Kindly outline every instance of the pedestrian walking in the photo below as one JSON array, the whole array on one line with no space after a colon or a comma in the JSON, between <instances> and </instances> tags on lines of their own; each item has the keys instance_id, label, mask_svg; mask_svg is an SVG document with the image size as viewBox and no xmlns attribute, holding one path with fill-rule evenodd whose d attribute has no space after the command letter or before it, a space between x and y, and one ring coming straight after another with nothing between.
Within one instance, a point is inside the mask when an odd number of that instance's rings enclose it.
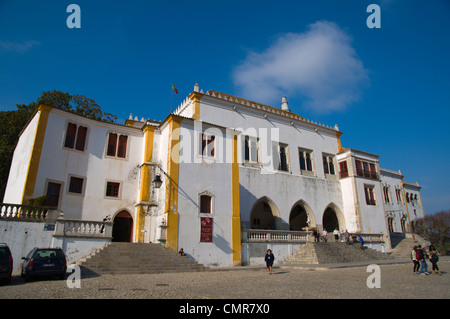
<instances>
[{"instance_id":1,"label":"pedestrian walking","mask_svg":"<svg viewBox=\"0 0 450 319\"><path fill-rule=\"evenodd\" d=\"M417 258L417 246L414 246L411 252L411 259L413 262L413 273L415 274L419 274L420 263L419 262Z\"/></svg>"},{"instance_id":2,"label":"pedestrian walking","mask_svg":"<svg viewBox=\"0 0 450 319\"><path fill-rule=\"evenodd\" d=\"M269 271L269 274L272 274L272 270L273 264L275 258L271 250L269 249L268 248L266 255L265 254L265 259L266 265Z\"/></svg>"},{"instance_id":3,"label":"pedestrian walking","mask_svg":"<svg viewBox=\"0 0 450 319\"><path fill-rule=\"evenodd\" d=\"M436 274L442 275L437 264L437 263L439 260L438 254L434 246L432 245L429 246L430 261L432 264L432 272L433 274L438 273Z\"/></svg>"}]
</instances>

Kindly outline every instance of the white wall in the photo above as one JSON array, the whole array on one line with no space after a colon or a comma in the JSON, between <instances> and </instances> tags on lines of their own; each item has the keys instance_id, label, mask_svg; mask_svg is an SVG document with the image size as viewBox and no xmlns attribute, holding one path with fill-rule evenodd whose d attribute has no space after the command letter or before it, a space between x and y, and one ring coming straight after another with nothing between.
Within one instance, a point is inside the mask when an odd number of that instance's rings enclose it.
<instances>
[{"instance_id":1,"label":"white wall","mask_svg":"<svg viewBox=\"0 0 450 319\"><path fill-rule=\"evenodd\" d=\"M2 221L0 219L0 242L8 245L11 251L13 258L13 275L16 275L20 274L21 265L22 261L21 258L26 256L34 247L51 247L51 244L53 236L53 231L44 230L45 223L28 222Z\"/></svg>"},{"instance_id":2,"label":"white wall","mask_svg":"<svg viewBox=\"0 0 450 319\"><path fill-rule=\"evenodd\" d=\"M64 213L65 219L101 220L107 215L112 215L125 208L132 214L135 210L134 206L137 201L139 192L139 166L142 160L143 144L143 134L141 130L118 125L113 125L87 119L58 110L52 109L49 116L36 182L35 191L33 197L38 197L46 194L46 185L49 180L63 183L63 188L60 198L60 208ZM88 127L85 151L82 152L64 147L65 133L69 122ZM107 139L110 132L114 132L128 135L127 159L109 158L106 155ZM76 176L84 178L84 192L83 195L68 193L70 176ZM105 198L106 180L121 182L120 195L118 199Z\"/></svg>"},{"instance_id":3,"label":"white wall","mask_svg":"<svg viewBox=\"0 0 450 319\"><path fill-rule=\"evenodd\" d=\"M23 131L15 148L9 174L6 188L3 200L4 203L22 204L22 201L25 183L35 139L36 130L40 113L38 111L30 121L24 131Z\"/></svg>"},{"instance_id":4,"label":"white wall","mask_svg":"<svg viewBox=\"0 0 450 319\"><path fill-rule=\"evenodd\" d=\"M303 200L309 205L314 213L317 224L322 224L322 216L328 205L335 204L343 213L343 205L340 186L338 179L338 166L335 160L335 169L336 175L330 179L325 178L322 157L323 153L335 155L338 151L337 131L271 114L264 119L262 110L255 110L238 104L235 110L232 103L220 100L205 95L201 100L201 106L200 117L202 121L211 123L243 131L242 135L253 132L260 138L260 151L269 158L270 163L263 163L263 169L240 166L240 181L241 219L244 223L249 222L252 205L260 198L266 196L272 200L280 211L283 221L288 225L290 212L296 202ZM290 172L281 172L273 169L271 141L264 141L264 137L273 138L279 138L280 143L288 144ZM301 174L298 152L299 148L312 150L314 157L314 177L306 176ZM242 152L242 144L238 150Z\"/></svg>"},{"instance_id":5,"label":"white wall","mask_svg":"<svg viewBox=\"0 0 450 319\"><path fill-rule=\"evenodd\" d=\"M208 266L215 265L232 266L231 229L232 205L231 170L231 154L225 154L228 158L222 162L182 163L179 167L179 186L178 201L179 223L178 249L182 248L197 261ZM199 131L195 131L192 121L186 120L181 123L181 133L183 137L180 146L185 152L191 147L197 162L202 160L194 146L194 140L198 138ZM201 217L213 217L213 243L200 242L200 232L201 228L200 221ZM199 195L205 192L213 196L213 203L212 214L200 214L199 207ZM216 129L216 147L220 144L218 140L222 140L223 147L231 147L231 139L223 131ZM216 148L216 155L220 151Z\"/></svg>"}]
</instances>

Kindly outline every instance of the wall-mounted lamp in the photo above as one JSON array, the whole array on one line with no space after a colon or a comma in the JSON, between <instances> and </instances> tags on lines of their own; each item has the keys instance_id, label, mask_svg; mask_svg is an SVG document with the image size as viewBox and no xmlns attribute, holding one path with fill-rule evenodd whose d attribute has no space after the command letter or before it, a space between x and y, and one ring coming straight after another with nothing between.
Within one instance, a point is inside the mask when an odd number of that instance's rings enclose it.
<instances>
[{"instance_id":1,"label":"wall-mounted lamp","mask_svg":"<svg viewBox=\"0 0 450 319\"><path fill-rule=\"evenodd\" d=\"M155 180L153 182L155 186L155 188L160 188L162 184L161 176L160 175L156 175L155 178Z\"/></svg>"}]
</instances>

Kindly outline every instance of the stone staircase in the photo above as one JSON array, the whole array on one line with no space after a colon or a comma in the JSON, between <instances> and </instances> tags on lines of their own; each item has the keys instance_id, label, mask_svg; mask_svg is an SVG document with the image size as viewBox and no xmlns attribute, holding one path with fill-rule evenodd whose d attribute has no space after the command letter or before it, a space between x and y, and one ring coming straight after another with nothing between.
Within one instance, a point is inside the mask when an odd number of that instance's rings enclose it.
<instances>
[{"instance_id":1,"label":"stone staircase","mask_svg":"<svg viewBox=\"0 0 450 319\"><path fill-rule=\"evenodd\" d=\"M364 250L361 250L359 244L349 245L339 242L322 242L320 243L307 243L299 248L294 254L285 260L283 264L323 264L340 263L364 261L392 259L390 256L375 250L366 247Z\"/></svg>"},{"instance_id":2,"label":"stone staircase","mask_svg":"<svg viewBox=\"0 0 450 319\"><path fill-rule=\"evenodd\" d=\"M109 244L102 249L96 251L92 254L77 262L84 273L107 274L148 274L176 272L184 272L205 271L209 269L186 256L181 256L175 252L170 250L159 244L137 243L122 243L114 242Z\"/></svg>"},{"instance_id":3,"label":"stone staircase","mask_svg":"<svg viewBox=\"0 0 450 319\"><path fill-rule=\"evenodd\" d=\"M411 237L406 237L406 235L401 233L391 233L391 244L393 248L391 252L391 256L395 258L410 258L411 253L414 246L418 245L422 245L422 247L426 247L426 246L430 245L430 242L415 234L413 239L411 235Z\"/></svg>"}]
</instances>

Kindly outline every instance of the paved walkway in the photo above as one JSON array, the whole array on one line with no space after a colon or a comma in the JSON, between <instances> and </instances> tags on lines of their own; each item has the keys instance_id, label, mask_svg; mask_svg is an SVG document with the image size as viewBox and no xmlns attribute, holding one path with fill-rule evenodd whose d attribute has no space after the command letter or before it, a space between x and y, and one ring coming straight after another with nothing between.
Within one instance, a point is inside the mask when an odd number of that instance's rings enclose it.
<instances>
[{"instance_id":1,"label":"paved walkway","mask_svg":"<svg viewBox=\"0 0 450 319\"><path fill-rule=\"evenodd\" d=\"M68 288L65 280L46 279L25 282L19 277L13 277L11 285L0 286L0 299L21 299L25 298L42 299L192 299L292 299L319 298L433 298L450 298L450 258L442 257L439 263L442 275L413 275L412 270L412 262L405 260L385 260L376 262L380 267L381 288L367 288L367 278L373 273L367 271L367 263L316 265L293 265L276 267L270 276L264 267L242 267L204 272L139 275L107 275L82 278L80 284L82 288ZM431 273L431 264L428 269Z\"/></svg>"}]
</instances>

